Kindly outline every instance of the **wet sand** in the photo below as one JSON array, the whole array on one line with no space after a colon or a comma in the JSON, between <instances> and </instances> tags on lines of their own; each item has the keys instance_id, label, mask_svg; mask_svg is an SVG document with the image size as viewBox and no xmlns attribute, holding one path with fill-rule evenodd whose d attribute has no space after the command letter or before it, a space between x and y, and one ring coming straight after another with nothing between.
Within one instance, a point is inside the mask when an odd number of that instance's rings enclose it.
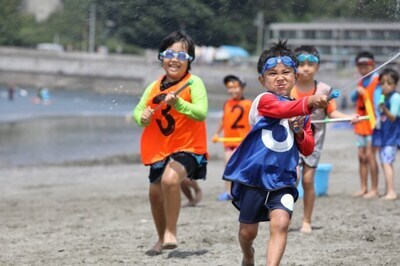
<instances>
[{"instance_id":1,"label":"wet sand","mask_svg":"<svg viewBox=\"0 0 400 266\"><path fill-rule=\"evenodd\" d=\"M203 190L203 199L199 206L182 208L178 228L178 248L153 257L145 255L145 251L156 242L156 232L152 221L147 194L148 184L147 177L148 169L140 164L117 164L69 165L0 168L0 265L172 265L240 265L242 256L237 239L238 224L237 220L238 212L229 202L217 202L216 197L223 187L221 176L223 169L223 161L214 159L209 163L207 180L200 183ZM317 198L314 214L313 232L306 235L297 231L301 224L303 204L301 200L296 203L286 250L281 265L398 265L400 261L400 200L388 201L377 199L368 200L350 197L359 187L355 142L355 138L351 130L329 130L321 162L334 164L330 175L328 196ZM256 265L265 265L265 249L269 231L267 223L262 223L254 246ZM400 154L398 153L395 182L399 193ZM222 147L217 145L210 147L213 153L222 153ZM380 172L380 194L384 192L383 176Z\"/></svg>"}]
</instances>

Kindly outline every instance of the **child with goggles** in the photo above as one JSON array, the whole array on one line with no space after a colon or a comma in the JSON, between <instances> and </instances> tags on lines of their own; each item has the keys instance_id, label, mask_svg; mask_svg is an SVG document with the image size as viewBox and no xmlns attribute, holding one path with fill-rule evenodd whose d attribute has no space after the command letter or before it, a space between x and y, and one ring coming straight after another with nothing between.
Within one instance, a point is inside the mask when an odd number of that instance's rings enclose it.
<instances>
[{"instance_id":1,"label":"child with goggles","mask_svg":"<svg viewBox=\"0 0 400 266\"><path fill-rule=\"evenodd\" d=\"M139 126L144 127L141 139L141 158L143 163L149 167L149 197L153 219L157 232L158 238L155 244L146 254L151 255L159 255L163 249L174 249L178 246L177 233L177 223L181 205L181 189L188 198L190 207L195 205L201 200L201 189L195 180L200 179L205 179L207 162L207 144L205 119L208 111L208 102L206 89L201 79L189 72L191 63L195 56L195 48L194 43L190 37L180 32L174 32L164 38L159 50L158 57L165 72L160 78L148 85L133 113L134 119ZM193 196L191 190L195 190Z\"/></svg>"},{"instance_id":2,"label":"child with goggles","mask_svg":"<svg viewBox=\"0 0 400 266\"><path fill-rule=\"evenodd\" d=\"M303 200L304 204L302 225L300 231L304 233L310 233L312 230L311 222L313 209L315 201L314 179L316 171L320 158L325 138L326 124L322 123L313 125L313 129L315 145L313 154L306 156L300 155L298 171L298 176L301 180L304 191ZM330 96L332 89L330 86L322 82L315 80L315 76L319 69L320 63L320 57L316 48L312 46L299 46L295 50L299 64L298 71L299 77L295 85L291 91L291 98L300 99L314 95L323 95ZM358 119L356 114L351 115L347 115L337 110L337 106L335 101L331 100L326 108L313 110L311 117L311 121L316 120L322 120L327 117L332 118L350 118L352 123L356 123Z\"/></svg>"},{"instance_id":3,"label":"child with goggles","mask_svg":"<svg viewBox=\"0 0 400 266\"><path fill-rule=\"evenodd\" d=\"M353 129L356 136L356 143L358 150L359 171L360 183L360 190L352 195L356 197L371 198L378 198L378 173L379 169L376 155L381 145L379 124L378 122L374 129L367 119L356 124ZM358 71L361 76L365 76L358 84L358 85L351 95L351 100L356 104L356 113L361 116L367 115L376 117L376 121L379 121L379 104L382 91L379 80L379 73L373 71L375 68L375 64L374 55L368 51L360 51L355 58L355 63ZM368 177L370 174L371 186L368 190Z\"/></svg>"},{"instance_id":4,"label":"child with goggles","mask_svg":"<svg viewBox=\"0 0 400 266\"><path fill-rule=\"evenodd\" d=\"M259 81L266 91L258 96L253 102L250 110L249 119L252 128L233 154L228 162L223 175L223 180L232 182L231 194L234 206L239 210L239 240L243 255L242 265L254 265L254 254L253 243L257 235L260 222L270 221L270 236L267 249L266 265L279 265L285 249L289 225L295 202L299 196L296 187L297 174L296 169L299 159L299 153L310 155L314 148L314 140L308 115L316 108L325 108L328 104L326 95L313 95L297 100L290 99L290 92L296 81L298 60L293 50L288 48L286 42L281 40L269 49L263 52L259 58L257 68L259 76ZM291 119L300 115L302 119Z\"/></svg>"},{"instance_id":5,"label":"child with goggles","mask_svg":"<svg viewBox=\"0 0 400 266\"><path fill-rule=\"evenodd\" d=\"M179 60L180 61L184 61L188 60L192 61L193 59L194 58L185 52L184 51L176 52L172 51L174 50L166 50L160 53L159 54L160 59L171 59L175 58Z\"/></svg>"}]
</instances>

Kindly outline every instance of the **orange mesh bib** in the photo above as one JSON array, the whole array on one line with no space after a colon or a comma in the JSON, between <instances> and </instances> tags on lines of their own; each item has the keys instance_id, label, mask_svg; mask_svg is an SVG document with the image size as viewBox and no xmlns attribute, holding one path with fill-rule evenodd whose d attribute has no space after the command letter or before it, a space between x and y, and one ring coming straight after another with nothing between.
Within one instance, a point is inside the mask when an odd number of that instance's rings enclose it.
<instances>
[{"instance_id":1,"label":"orange mesh bib","mask_svg":"<svg viewBox=\"0 0 400 266\"><path fill-rule=\"evenodd\" d=\"M230 138L237 137L243 139L247 135L250 130L249 119L249 113L251 106L252 102L248 99L236 100L231 99L226 101L224 107L223 127L224 133L224 137ZM238 142L225 142L224 145L226 147L235 147L239 145L240 141Z\"/></svg>"},{"instance_id":2,"label":"orange mesh bib","mask_svg":"<svg viewBox=\"0 0 400 266\"><path fill-rule=\"evenodd\" d=\"M141 157L144 164L148 165L164 159L173 153L181 151L191 152L197 154L206 154L207 150L206 133L206 128L205 121L197 121L177 111L172 107L165 103L160 109L156 110L149 125L144 128L141 140ZM156 82L148 96L146 105L153 109L160 104L168 93L175 91L183 85L190 79L191 75L189 74L177 84L163 91L159 90L162 78ZM179 93L179 97L188 102L191 102L190 86Z\"/></svg>"},{"instance_id":3,"label":"orange mesh bib","mask_svg":"<svg viewBox=\"0 0 400 266\"><path fill-rule=\"evenodd\" d=\"M367 111L366 104L366 100L371 103L373 99L373 95L375 90L379 83L379 78L380 77L377 76L373 77L370 83L365 89L366 95L363 97L358 97L356 103L356 113L360 115L360 116L371 115L375 116L375 113L371 114L368 114ZM367 120L362 120L354 125L354 132L359 135L366 136L371 135L373 131L373 128L371 128L371 123ZM362 82L360 81L358 86L362 86Z\"/></svg>"}]
</instances>

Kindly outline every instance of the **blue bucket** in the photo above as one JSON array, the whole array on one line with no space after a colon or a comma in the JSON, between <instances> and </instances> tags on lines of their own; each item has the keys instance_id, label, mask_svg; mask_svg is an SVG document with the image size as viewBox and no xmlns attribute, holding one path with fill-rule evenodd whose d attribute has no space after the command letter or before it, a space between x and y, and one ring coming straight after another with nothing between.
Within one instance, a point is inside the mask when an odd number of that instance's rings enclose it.
<instances>
[{"instance_id":1,"label":"blue bucket","mask_svg":"<svg viewBox=\"0 0 400 266\"><path fill-rule=\"evenodd\" d=\"M332 169L332 164L324 163L320 163L322 164L318 164L315 175L314 180L314 184L315 192L316 196L322 196L327 195L328 190L329 176L330 173ZM304 191L302 185L302 177L300 177L300 179L299 183L297 187L299 194L299 198L303 198Z\"/></svg>"}]
</instances>

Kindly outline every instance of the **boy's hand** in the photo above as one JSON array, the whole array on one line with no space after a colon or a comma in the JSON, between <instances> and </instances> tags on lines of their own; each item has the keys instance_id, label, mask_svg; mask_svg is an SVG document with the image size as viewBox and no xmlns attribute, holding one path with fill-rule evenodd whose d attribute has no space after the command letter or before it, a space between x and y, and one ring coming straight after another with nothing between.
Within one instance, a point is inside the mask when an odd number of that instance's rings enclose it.
<instances>
[{"instance_id":1,"label":"boy's hand","mask_svg":"<svg viewBox=\"0 0 400 266\"><path fill-rule=\"evenodd\" d=\"M359 115L357 114L353 114L351 118L351 119L350 123L353 124L360 122Z\"/></svg>"},{"instance_id":2,"label":"boy's hand","mask_svg":"<svg viewBox=\"0 0 400 266\"><path fill-rule=\"evenodd\" d=\"M308 100L308 106L314 108L325 108L327 107L329 103L326 95L318 94L320 95L314 95L309 97Z\"/></svg>"},{"instance_id":3,"label":"boy's hand","mask_svg":"<svg viewBox=\"0 0 400 266\"><path fill-rule=\"evenodd\" d=\"M299 116L295 117L289 118L288 122L291 129L296 133L302 131L303 131L304 122L305 118L305 116Z\"/></svg>"},{"instance_id":4,"label":"boy's hand","mask_svg":"<svg viewBox=\"0 0 400 266\"><path fill-rule=\"evenodd\" d=\"M303 139L304 137L304 130L303 130L305 118L307 117L303 116L299 116L297 117L289 118L288 123L289 123L289 127L293 130L295 134L298 139Z\"/></svg>"},{"instance_id":5,"label":"boy's hand","mask_svg":"<svg viewBox=\"0 0 400 266\"><path fill-rule=\"evenodd\" d=\"M217 140L219 137L218 133L215 133L212 138L212 142L215 142L213 143L217 142Z\"/></svg>"},{"instance_id":6,"label":"boy's hand","mask_svg":"<svg viewBox=\"0 0 400 266\"><path fill-rule=\"evenodd\" d=\"M141 123L145 125L149 124L151 120L153 113L154 115L154 111L155 110L151 109L148 105L145 110L143 112L141 116Z\"/></svg>"},{"instance_id":7,"label":"boy's hand","mask_svg":"<svg viewBox=\"0 0 400 266\"><path fill-rule=\"evenodd\" d=\"M356 89L356 90L358 94L358 95L363 96L365 95L365 90L362 86L358 86Z\"/></svg>"},{"instance_id":8,"label":"boy's hand","mask_svg":"<svg viewBox=\"0 0 400 266\"><path fill-rule=\"evenodd\" d=\"M178 96L173 93L170 93L166 95L165 100L166 103L171 106L174 106L178 100Z\"/></svg>"}]
</instances>

